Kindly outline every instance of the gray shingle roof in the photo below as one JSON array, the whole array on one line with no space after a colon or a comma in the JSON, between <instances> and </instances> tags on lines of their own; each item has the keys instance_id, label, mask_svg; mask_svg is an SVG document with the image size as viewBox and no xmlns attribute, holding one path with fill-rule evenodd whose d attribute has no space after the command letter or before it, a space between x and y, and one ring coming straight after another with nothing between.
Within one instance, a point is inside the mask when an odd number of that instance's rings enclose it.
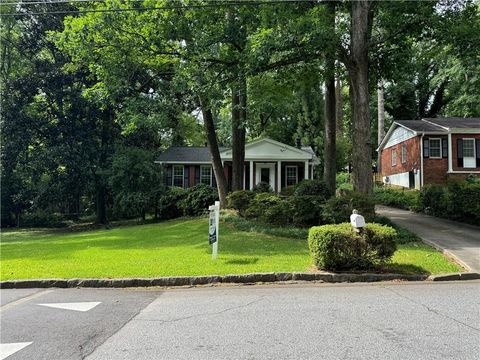
<instances>
[{"instance_id":1,"label":"gray shingle roof","mask_svg":"<svg viewBox=\"0 0 480 360\"><path fill-rule=\"evenodd\" d=\"M448 128L469 128L480 129L480 117L476 118L431 118L423 119L432 123Z\"/></svg>"},{"instance_id":2,"label":"gray shingle roof","mask_svg":"<svg viewBox=\"0 0 480 360\"><path fill-rule=\"evenodd\" d=\"M173 162L177 161L182 162L211 162L211 156L208 147L170 147L165 151L158 157L157 161L162 162ZM219 150L222 151L228 148L220 147Z\"/></svg>"},{"instance_id":3,"label":"gray shingle roof","mask_svg":"<svg viewBox=\"0 0 480 360\"><path fill-rule=\"evenodd\" d=\"M447 130L439 126L420 120L399 120L395 122L405 127L414 131L421 132L447 132Z\"/></svg>"}]
</instances>

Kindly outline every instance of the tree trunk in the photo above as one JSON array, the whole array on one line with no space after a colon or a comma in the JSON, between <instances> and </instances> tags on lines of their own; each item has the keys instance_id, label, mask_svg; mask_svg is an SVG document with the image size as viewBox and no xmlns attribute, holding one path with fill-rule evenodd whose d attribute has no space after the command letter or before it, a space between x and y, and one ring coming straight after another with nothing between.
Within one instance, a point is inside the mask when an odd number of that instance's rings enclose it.
<instances>
[{"instance_id":1,"label":"tree trunk","mask_svg":"<svg viewBox=\"0 0 480 360\"><path fill-rule=\"evenodd\" d=\"M241 77L238 82L235 82L232 87L232 190L234 191L243 189L245 149L245 135L246 101L246 83L245 78Z\"/></svg>"},{"instance_id":2,"label":"tree trunk","mask_svg":"<svg viewBox=\"0 0 480 360\"><path fill-rule=\"evenodd\" d=\"M336 81L335 92L336 108L335 112L336 116L336 134L339 138L343 136L343 104L342 87L341 82L339 78L337 78Z\"/></svg>"},{"instance_id":3,"label":"tree trunk","mask_svg":"<svg viewBox=\"0 0 480 360\"><path fill-rule=\"evenodd\" d=\"M336 118L335 83L335 52L331 50L326 52L325 83L326 90L325 95L325 109L324 154L324 180L331 194L335 194L336 182ZM332 34L335 30L335 7L334 3L330 3L327 5L328 13L328 27Z\"/></svg>"},{"instance_id":4,"label":"tree trunk","mask_svg":"<svg viewBox=\"0 0 480 360\"><path fill-rule=\"evenodd\" d=\"M226 208L227 204L226 200L227 186L227 181L224 172L219 150L218 145L217 137L216 135L212 112L209 106L203 98L199 97L200 106L201 106L204 123L205 128L207 136L207 142L212 158L213 168L217 186L221 208Z\"/></svg>"},{"instance_id":5,"label":"tree trunk","mask_svg":"<svg viewBox=\"0 0 480 360\"><path fill-rule=\"evenodd\" d=\"M353 190L370 195L373 187L372 170L371 118L370 120L369 95L369 73L368 48L371 29L371 3L368 1L353 1L352 6L351 49L350 59L348 68L350 79L352 94L351 99L353 136L352 147L353 145L352 158L353 172L352 170Z\"/></svg>"}]
</instances>

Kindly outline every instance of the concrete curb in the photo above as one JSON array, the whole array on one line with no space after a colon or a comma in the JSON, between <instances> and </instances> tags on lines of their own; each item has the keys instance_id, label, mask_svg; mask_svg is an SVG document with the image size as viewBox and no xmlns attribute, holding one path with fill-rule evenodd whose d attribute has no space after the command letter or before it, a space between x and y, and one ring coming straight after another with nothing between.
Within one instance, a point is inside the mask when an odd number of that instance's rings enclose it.
<instances>
[{"instance_id":1,"label":"concrete curb","mask_svg":"<svg viewBox=\"0 0 480 360\"><path fill-rule=\"evenodd\" d=\"M322 273L270 273L259 273L203 276L183 277L139 278L111 279L61 279L15 280L0 282L0 289L29 288L47 288L51 287L60 288L74 288L78 287L101 288L151 287L169 287L202 285L226 283L230 284L234 283L241 284L266 283L293 281L311 281L335 283L344 282L372 282L398 280L409 281L422 281L427 279L427 276L423 275L382 274Z\"/></svg>"},{"instance_id":2,"label":"concrete curb","mask_svg":"<svg viewBox=\"0 0 480 360\"><path fill-rule=\"evenodd\" d=\"M243 284L266 283L297 281L309 281L331 283L339 283L346 282L351 283L358 282L401 281L447 281L480 279L480 273L459 273L427 276L423 275L383 274L363 273L359 274L353 273L303 273L299 272L289 273L259 273L203 276L179 277L141 278L107 279L50 279L28 280L13 280L0 282L0 289L39 288L75 288L79 287L92 288L117 288L140 287L166 287L189 286L215 284Z\"/></svg>"}]
</instances>

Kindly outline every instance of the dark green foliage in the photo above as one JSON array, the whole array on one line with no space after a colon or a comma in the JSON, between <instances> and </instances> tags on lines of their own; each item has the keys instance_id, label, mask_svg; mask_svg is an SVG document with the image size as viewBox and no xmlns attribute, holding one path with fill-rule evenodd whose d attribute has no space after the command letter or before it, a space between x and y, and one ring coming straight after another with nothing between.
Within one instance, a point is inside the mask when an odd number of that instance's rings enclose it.
<instances>
[{"instance_id":1,"label":"dark green foliage","mask_svg":"<svg viewBox=\"0 0 480 360\"><path fill-rule=\"evenodd\" d=\"M255 198L251 201L250 205L245 212L245 217L251 219L255 219L264 220L264 217L267 210L273 206L276 205L282 201L280 197L274 194L270 193L260 193L255 196Z\"/></svg>"},{"instance_id":2,"label":"dark green foliage","mask_svg":"<svg viewBox=\"0 0 480 360\"><path fill-rule=\"evenodd\" d=\"M281 189L280 194L281 196L285 196L285 197L289 196L293 196L296 188L296 185L291 185L286 187L285 187Z\"/></svg>"},{"instance_id":3,"label":"dark green foliage","mask_svg":"<svg viewBox=\"0 0 480 360\"><path fill-rule=\"evenodd\" d=\"M272 193L273 191L273 190L269 184L265 182L260 182L253 187L253 191L256 193Z\"/></svg>"},{"instance_id":4,"label":"dark green foliage","mask_svg":"<svg viewBox=\"0 0 480 360\"><path fill-rule=\"evenodd\" d=\"M227 198L228 207L237 210L241 216L245 216L245 210L249 207L251 202L255 198L255 193L251 191L245 190L240 190L230 193Z\"/></svg>"},{"instance_id":5,"label":"dark green foliage","mask_svg":"<svg viewBox=\"0 0 480 360\"><path fill-rule=\"evenodd\" d=\"M181 207L181 201L186 197L187 193L185 189L177 187L171 187L160 197L158 206L159 210L159 217L162 219L171 219L183 216L183 210Z\"/></svg>"},{"instance_id":6,"label":"dark green foliage","mask_svg":"<svg viewBox=\"0 0 480 360\"><path fill-rule=\"evenodd\" d=\"M48 213L41 210L25 214L20 218L20 225L23 227L35 227L58 228L65 227L68 225L65 217L60 214L56 213Z\"/></svg>"},{"instance_id":7,"label":"dark green foliage","mask_svg":"<svg viewBox=\"0 0 480 360\"><path fill-rule=\"evenodd\" d=\"M432 185L423 187L420 196L420 206L423 211L429 214L454 220L465 222L476 225L480 225L480 184L468 182L456 182L452 181L446 186Z\"/></svg>"},{"instance_id":8,"label":"dark green foliage","mask_svg":"<svg viewBox=\"0 0 480 360\"><path fill-rule=\"evenodd\" d=\"M381 205L390 206L413 211L417 211L419 208L419 202L420 192L416 190L409 190L389 188L381 187L382 188L376 187L374 190L374 198L376 203Z\"/></svg>"},{"instance_id":9,"label":"dark green foliage","mask_svg":"<svg viewBox=\"0 0 480 360\"><path fill-rule=\"evenodd\" d=\"M445 186L435 185L427 185L422 188L420 195L420 205L422 209L425 213L430 214L436 216L446 216L447 200L447 195Z\"/></svg>"},{"instance_id":10,"label":"dark green foliage","mask_svg":"<svg viewBox=\"0 0 480 360\"><path fill-rule=\"evenodd\" d=\"M200 215L208 211L208 207L218 200L218 193L216 189L212 187L202 184L198 185L194 186L187 189L185 197L181 200L179 206L183 211L183 215L189 216L193 216Z\"/></svg>"},{"instance_id":11,"label":"dark green foliage","mask_svg":"<svg viewBox=\"0 0 480 360\"><path fill-rule=\"evenodd\" d=\"M326 183L322 180L304 180L297 185L295 190L294 195L299 196L309 195L313 195L321 197L326 200L326 199L330 198L332 194L330 192L327 187Z\"/></svg>"},{"instance_id":12,"label":"dark green foliage","mask_svg":"<svg viewBox=\"0 0 480 360\"><path fill-rule=\"evenodd\" d=\"M325 204L322 215L325 223L341 223L349 220L353 210L356 209L365 219L368 222L373 220L375 215L375 206L373 198L371 196L351 191L346 191L344 195L337 196L330 199Z\"/></svg>"},{"instance_id":13,"label":"dark green foliage","mask_svg":"<svg viewBox=\"0 0 480 360\"><path fill-rule=\"evenodd\" d=\"M314 263L319 269L328 270L363 270L370 269L377 265L380 265L390 259L396 249L396 245L394 240L396 236L396 232L393 228L373 223L367 225L364 230L363 234L357 234L349 223L344 223L335 225L325 225L311 228L308 237L310 252L313 258Z\"/></svg>"},{"instance_id":14,"label":"dark green foliage","mask_svg":"<svg viewBox=\"0 0 480 360\"><path fill-rule=\"evenodd\" d=\"M318 225L322 223L322 215L323 205L325 204L325 200L323 196L307 195L303 196L294 196L289 198L288 203L289 213L292 218L292 223L296 226L309 226Z\"/></svg>"},{"instance_id":15,"label":"dark green foliage","mask_svg":"<svg viewBox=\"0 0 480 360\"><path fill-rule=\"evenodd\" d=\"M281 200L276 204L266 208L264 213L261 219L265 222L269 224L285 226L289 225L293 222L292 210L288 201Z\"/></svg>"}]
</instances>

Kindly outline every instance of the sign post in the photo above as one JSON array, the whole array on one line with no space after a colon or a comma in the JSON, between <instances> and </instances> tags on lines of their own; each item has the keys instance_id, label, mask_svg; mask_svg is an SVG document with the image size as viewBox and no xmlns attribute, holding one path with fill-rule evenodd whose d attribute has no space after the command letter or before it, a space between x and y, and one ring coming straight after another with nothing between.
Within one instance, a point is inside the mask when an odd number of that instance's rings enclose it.
<instances>
[{"instance_id":1,"label":"sign post","mask_svg":"<svg viewBox=\"0 0 480 360\"><path fill-rule=\"evenodd\" d=\"M209 206L209 244L212 245L212 260L215 260L217 258L218 248L218 236L219 222L220 202L216 200L215 205Z\"/></svg>"}]
</instances>

